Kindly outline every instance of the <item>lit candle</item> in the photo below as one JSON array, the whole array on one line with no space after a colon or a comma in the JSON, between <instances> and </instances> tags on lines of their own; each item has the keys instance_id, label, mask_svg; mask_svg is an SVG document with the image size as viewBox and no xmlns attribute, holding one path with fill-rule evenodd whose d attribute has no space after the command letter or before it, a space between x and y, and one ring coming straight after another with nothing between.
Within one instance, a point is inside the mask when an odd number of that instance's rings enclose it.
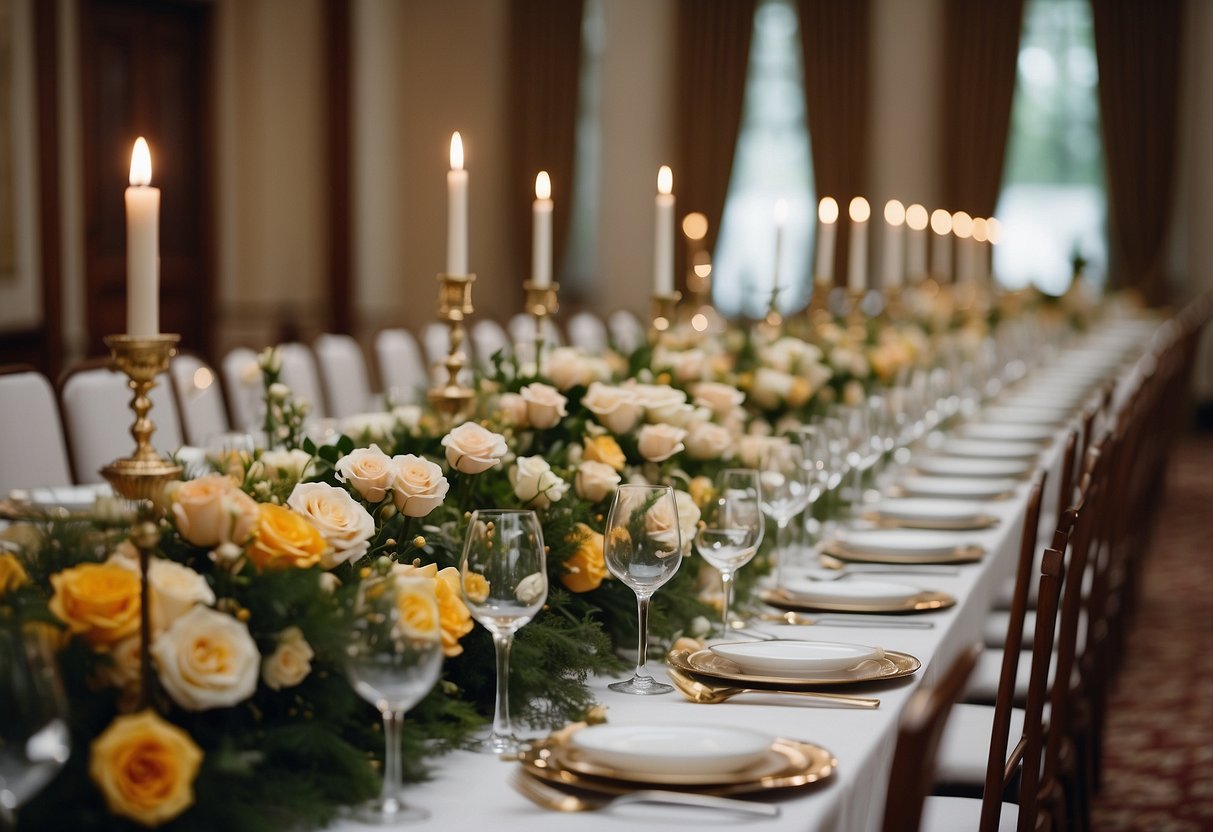
<instances>
[{"instance_id":1,"label":"lit candle","mask_svg":"<svg viewBox=\"0 0 1213 832\"><path fill-rule=\"evenodd\" d=\"M866 287L867 257L867 224L870 217L870 205L864 197L854 197L849 204L849 216L851 220L851 230L849 251L848 288L854 294L862 293Z\"/></svg>"},{"instance_id":2,"label":"lit candle","mask_svg":"<svg viewBox=\"0 0 1213 832\"><path fill-rule=\"evenodd\" d=\"M552 261L552 232L553 202L551 198L551 183L547 171L542 171L536 176L535 191L536 198L533 205L532 283L537 288L546 288L551 284Z\"/></svg>"},{"instance_id":3,"label":"lit candle","mask_svg":"<svg viewBox=\"0 0 1213 832\"><path fill-rule=\"evenodd\" d=\"M989 278L989 256L988 233L988 221L984 218L974 217L972 221L972 247L974 251L974 277L981 282L986 282Z\"/></svg>"},{"instance_id":4,"label":"lit candle","mask_svg":"<svg viewBox=\"0 0 1213 832\"><path fill-rule=\"evenodd\" d=\"M839 207L834 198L826 196L819 202L818 213L819 220L815 272L815 286L828 291L833 284L834 262L836 234L836 225L839 215Z\"/></svg>"},{"instance_id":5,"label":"lit candle","mask_svg":"<svg viewBox=\"0 0 1213 832\"><path fill-rule=\"evenodd\" d=\"M464 151L460 134L457 130L452 136L450 146L450 169L447 174L448 196L448 231L446 272L451 275L467 275L468 268L468 173L464 168Z\"/></svg>"},{"instance_id":6,"label":"lit candle","mask_svg":"<svg viewBox=\"0 0 1213 832\"><path fill-rule=\"evenodd\" d=\"M910 282L916 283L922 280L927 274L927 257L926 232L929 222L928 211L920 204L911 204L906 211L906 223L908 227L907 252L907 277Z\"/></svg>"},{"instance_id":7,"label":"lit candle","mask_svg":"<svg viewBox=\"0 0 1213 832\"><path fill-rule=\"evenodd\" d=\"M773 214L775 230L774 262L773 273L773 290L777 291L780 286L780 266L783 236L789 210L787 201L781 197L775 204Z\"/></svg>"},{"instance_id":8,"label":"lit candle","mask_svg":"<svg viewBox=\"0 0 1213 832\"><path fill-rule=\"evenodd\" d=\"M972 237L973 221L970 215L962 211L958 211L952 215L952 223L953 233L956 238L956 271L958 283L969 282L975 278L975 261Z\"/></svg>"},{"instance_id":9,"label":"lit candle","mask_svg":"<svg viewBox=\"0 0 1213 832\"><path fill-rule=\"evenodd\" d=\"M675 197L672 192L672 170L664 164L659 171L657 182L655 241L654 282L655 294L665 296L673 295L674 290L673 264L674 254Z\"/></svg>"},{"instance_id":10,"label":"lit candle","mask_svg":"<svg viewBox=\"0 0 1213 832\"><path fill-rule=\"evenodd\" d=\"M127 335L144 339L159 335L158 300L159 268L158 235L159 189L151 187L151 163L149 147L142 136L136 140L132 154L128 187L125 192L125 203L127 231Z\"/></svg>"},{"instance_id":11,"label":"lit candle","mask_svg":"<svg viewBox=\"0 0 1213 832\"><path fill-rule=\"evenodd\" d=\"M937 209L931 213L930 221L931 227L936 236L933 238L931 271L937 281L942 283L950 281L952 277L952 215L944 209Z\"/></svg>"},{"instance_id":12,"label":"lit candle","mask_svg":"<svg viewBox=\"0 0 1213 832\"><path fill-rule=\"evenodd\" d=\"M897 288L901 285L903 276L903 228L906 218L906 210L900 201L894 199L887 202L884 209L884 218L887 225L885 232L882 288L887 289Z\"/></svg>"}]
</instances>

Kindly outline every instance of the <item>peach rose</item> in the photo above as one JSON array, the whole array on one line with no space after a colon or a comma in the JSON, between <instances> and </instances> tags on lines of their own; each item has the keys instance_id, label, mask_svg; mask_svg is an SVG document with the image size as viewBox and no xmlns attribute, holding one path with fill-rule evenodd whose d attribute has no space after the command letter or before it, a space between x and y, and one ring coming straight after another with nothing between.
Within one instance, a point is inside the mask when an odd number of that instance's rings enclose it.
<instances>
[{"instance_id":1,"label":"peach rose","mask_svg":"<svg viewBox=\"0 0 1213 832\"><path fill-rule=\"evenodd\" d=\"M123 566L112 563L86 563L60 571L49 578L54 592L47 608L75 635L81 635L94 647L107 647L136 632L139 628L141 604L140 595L141 582L138 574Z\"/></svg>"},{"instance_id":2,"label":"peach rose","mask_svg":"<svg viewBox=\"0 0 1213 832\"><path fill-rule=\"evenodd\" d=\"M700 382L691 389L696 404L707 407L721 419L727 416L744 403L745 395L739 390L731 385L715 382Z\"/></svg>"},{"instance_id":3,"label":"peach rose","mask_svg":"<svg viewBox=\"0 0 1213 832\"><path fill-rule=\"evenodd\" d=\"M466 422L450 431L440 442L446 448L447 463L460 472L470 474L480 473L498 464L508 451L504 436L488 430L475 422Z\"/></svg>"},{"instance_id":4,"label":"peach rose","mask_svg":"<svg viewBox=\"0 0 1213 832\"><path fill-rule=\"evenodd\" d=\"M410 517L425 517L442 503L449 489L449 483L438 465L424 458L411 454L394 456L392 460L395 470L395 477L392 484L394 503L401 513Z\"/></svg>"},{"instance_id":5,"label":"peach rose","mask_svg":"<svg viewBox=\"0 0 1213 832\"><path fill-rule=\"evenodd\" d=\"M684 449L683 440L687 435L687 431L664 424L646 425L641 428L638 435L638 450L645 459L652 462L663 462Z\"/></svg>"},{"instance_id":6,"label":"peach rose","mask_svg":"<svg viewBox=\"0 0 1213 832\"><path fill-rule=\"evenodd\" d=\"M554 427L567 413L567 398L549 385L536 382L522 388L520 395L526 404L527 419L531 426L542 430Z\"/></svg>"},{"instance_id":7,"label":"peach rose","mask_svg":"<svg viewBox=\"0 0 1213 832\"><path fill-rule=\"evenodd\" d=\"M527 403L523 397L516 393L502 393L497 400L497 408L504 420L509 424L519 427L526 427L528 423L527 418Z\"/></svg>"},{"instance_id":8,"label":"peach rose","mask_svg":"<svg viewBox=\"0 0 1213 832\"><path fill-rule=\"evenodd\" d=\"M259 520L252 542L247 551L248 557L259 569L292 567L308 568L319 564L330 547L315 526L306 518L288 508L268 503L259 504Z\"/></svg>"},{"instance_id":9,"label":"peach rose","mask_svg":"<svg viewBox=\"0 0 1213 832\"><path fill-rule=\"evenodd\" d=\"M215 473L174 485L169 492L173 515L179 532L184 539L195 546L210 548L228 542L243 544L253 532L257 522L258 507L255 501L237 487L227 475Z\"/></svg>"},{"instance_id":10,"label":"peach rose","mask_svg":"<svg viewBox=\"0 0 1213 832\"><path fill-rule=\"evenodd\" d=\"M617 434L624 434L632 430L639 421L644 410L633 390L610 386L595 381L589 387L581 402L584 407L592 413L600 424Z\"/></svg>"},{"instance_id":11,"label":"peach rose","mask_svg":"<svg viewBox=\"0 0 1213 832\"><path fill-rule=\"evenodd\" d=\"M389 491L394 477L394 469L391 459L375 443L366 448L356 449L339 460L335 467L337 479L352 485L359 495L372 504L382 502Z\"/></svg>"},{"instance_id":12,"label":"peach rose","mask_svg":"<svg viewBox=\"0 0 1213 832\"><path fill-rule=\"evenodd\" d=\"M723 426L707 422L703 422L692 426L688 432L685 441L686 449L689 457L698 460L705 460L718 459L726 455L730 450L733 443L732 434Z\"/></svg>"},{"instance_id":13,"label":"peach rose","mask_svg":"<svg viewBox=\"0 0 1213 832\"><path fill-rule=\"evenodd\" d=\"M273 653L264 659L261 666L261 678L268 687L274 690L280 690L300 684L311 671L311 662L315 655L313 650L306 640L301 629L295 626L290 626L278 634L276 647Z\"/></svg>"},{"instance_id":14,"label":"peach rose","mask_svg":"<svg viewBox=\"0 0 1213 832\"><path fill-rule=\"evenodd\" d=\"M110 812L148 827L158 826L174 819L194 803L193 784L203 759L203 753L186 732L159 717L154 711L146 710L136 714L117 717L93 742L90 748L89 774L103 796Z\"/></svg>"},{"instance_id":15,"label":"peach rose","mask_svg":"<svg viewBox=\"0 0 1213 832\"><path fill-rule=\"evenodd\" d=\"M346 490L323 483L299 483L294 488L287 501L289 507L309 520L328 543L329 549L322 557L321 564L325 569L331 569L342 563L357 560L367 552L370 539L375 535L375 523L370 514Z\"/></svg>"},{"instance_id":16,"label":"peach rose","mask_svg":"<svg viewBox=\"0 0 1213 832\"><path fill-rule=\"evenodd\" d=\"M578 467L574 482L576 493L583 499L593 502L599 502L614 492L620 483L620 476L611 466L601 462L590 460L583 460Z\"/></svg>"}]
</instances>

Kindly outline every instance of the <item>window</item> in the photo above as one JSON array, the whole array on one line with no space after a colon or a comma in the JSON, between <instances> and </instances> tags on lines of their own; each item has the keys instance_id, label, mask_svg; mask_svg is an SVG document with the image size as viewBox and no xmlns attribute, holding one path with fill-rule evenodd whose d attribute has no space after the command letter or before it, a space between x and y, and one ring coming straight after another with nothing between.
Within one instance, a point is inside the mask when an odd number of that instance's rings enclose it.
<instances>
[{"instance_id":1,"label":"window","mask_svg":"<svg viewBox=\"0 0 1213 832\"><path fill-rule=\"evenodd\" d=\"M1003 223L1003 243L996 247L995 270L1003 284L1016 289L1031 282L1050 294L1060 294L1068 287L1075 257L1086 260L1086 275L1102 284L1107 260L1105 189L1097 91L1098 76L1089 0L1028 0L1018 61L1017 78L1003 188L996 214Z\"/></svg>"},{"instance_id":2,"label":"window","mask_svg":"<svg viewBox=\"0 0 1213 832\"><path fill-rule=\"evenodd\" d=\"M592 283L594 267L597 262L597 210L600 178L601 146L601 80L605 22L602 0L586 0L583 13L581 71L578 90L578 110L575 129L574 182L568 241L560 274L567 293L588 290Z\"/></svg>"},{"instance_id":3,"label":"window","mask_svg":"<svg viewBox=\"0 0 1213 832\"><path fill-rule=\"evenodd\" d=\"M780 198L787 200L789 211L781 254L779 308L787 313L807 303L815 207L803 84L803 66L797 14L791 0L760 0L756 10L741 126L712 269L714 304L723 315L763 316L769 305L774 275L774 206Z\"/></svg>"}]
</instances>

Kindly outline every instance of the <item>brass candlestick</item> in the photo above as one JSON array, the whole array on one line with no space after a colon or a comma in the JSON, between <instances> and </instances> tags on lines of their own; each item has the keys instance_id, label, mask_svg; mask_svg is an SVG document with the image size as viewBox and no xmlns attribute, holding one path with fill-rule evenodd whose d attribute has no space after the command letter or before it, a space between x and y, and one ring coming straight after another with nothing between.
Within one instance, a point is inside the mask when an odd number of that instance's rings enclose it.
<instances>
[{"instance_id":1,"label":"brass candlestick","mask_svg":"<svg viewBox=\"0 0 1213 832\"><path fill-rule=\"evenodd\" d=\"M682 294L676 290L668 294L654 293L652 297L652 320L650 334L650 341L656 343L660 336L672 326L675 321L677 306Z\"/></svg>"},{"instance_id":2,"label":"brass candlestick","mask_svg":"<svg viewBox=\"0 0 1213 832\"><path fill-rule=\"evenodd\" d=\"M159 455L150 442L156 424L147 416L153 405L148 394L156 384L156 377L167 370L180 338L178 334L163 334L145 338L126 335L107 336L104 340L111 351L112 364L128 376L134 396L130 405L136 417L130 432L136 443L135 453L129 457L118 459L101 469L101 473L119 496L129 501L143 504L142 517L129 535L139 554L141 585L140 641L140 708L150 705L152 677L150 658L150 610L148 573L151 556L160 541L160 531L155 521L163 509L165 487L181 477L182 467Z\"/></svg>"},{"instance_id":3,"label":"brass candlestick","mask_svg":"<svg viewBox=\"0 0 1213 832\"><path fill-rule=\"evenodd\" d=\"M470 412L474 391L460 383L459 377L467 363L467 357L462 348L466 338L464 320L473 313L471 291L476 275L454 275L442 273L438 275L440 286L438 302L438 318L447 324L449 333L449 352L443 363L448 376L446 382L428 390L428 399L434 408L452 420Z\"/></svg>"},{"instance_id":4,"label":"brass candlestick","mask_svg":"<svg viewBox=\"0 0 1213 832\"><path fill-rule=\"evenodd\" d=\"M549 315L553 315L559 310L558 301L559 284L551 283L545 286L538 286L532 281L525 281L523 285L525 293L525 311L533 317L535 329L535 372L538 376L541 372L542 347L545 341L544 321Z\"/></svg>"}]
</instances>

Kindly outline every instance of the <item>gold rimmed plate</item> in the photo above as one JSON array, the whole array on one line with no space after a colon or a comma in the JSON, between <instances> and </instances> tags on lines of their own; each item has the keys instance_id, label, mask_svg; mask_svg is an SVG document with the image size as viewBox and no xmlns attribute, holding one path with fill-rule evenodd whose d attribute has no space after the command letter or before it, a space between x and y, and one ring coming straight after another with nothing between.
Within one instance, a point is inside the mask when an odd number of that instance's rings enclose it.
<instances>
[{"instance_id":1,"label":"gold rimmed plate","mask_svg":"<svg viewBox=\"0 0 1213 832\"><path fill-rule=\"evenodd\" d=\"M519 754L520 763L527 774L556 785L601 794L614 795L625 794L639 788L654 787L722 796L752 794L765 791L803 787L832 777L838 762L829 751L813 744L785 738L775 738L767 753L755 763L737 771L706 775L685 775L627 771L613 768L590 761L569 744L569 737L584 725L580 723L554 732L547 738L533 742Z\"/></svg>"},{"instance_id":2,"label":"gold rimmed plate","mask_svg":"<svg viewBox=\"0 0 1213 832\"><path fill-rule=\"evenodd\" d=\"M758 688L763 687L786 690L808 690L821 687L831 687L888 681L913 674L922 666L919 660L910 654L886 650L880 658L865 661L855 668L848 670L821 674L820 678L789 677L747 674L736 663L714 653L709 648L692 653L672 650L665 659L670 666L701 678L726 682L730 684L743 683L747 686Z\"/></svg>"},{"instance_id":3,"label":"gold rimmed plate","mask_svg":"<svg viewBox=\"0 0 1213 832\"><path fill-rule=\"evenodd\" d=\"M945 609L955 605L957 599L948 593L924 590L908 598L876 601L808 599L777 589L764 589L759 592L760 599L765 603L778 608L798 612L825 612L901 614Z\"/></svg>"},{"instance_id":4,"label":"gold rimmed plate","mask_svg":"<svg viewBox=\"0 0 1213 832\"><path fill-rule=\"evenodd\" d=\"M934 517L924 516L919 517L895 513L889 514L876 510L865 512L861 515L863 519L885 528L896 528L953 531L970 531L991 528L999 523L999 518L993 515L983 513L961 518Z\"/></svg>"},{"instance_id":5,"label":"gold rimmed plate","mask_svg":"<svg viewBox=\"0 0 1213 832\"><path fill-rule=\"evenodd\" d=\"M820 549L823 553L848 562L911 565L972 563L981 560L985 552L984 547L978 544L963 544L948 549L919 551L868 550L850 546L838 540L830 540L822 543Z\"/></svg>"}]
</instances>

